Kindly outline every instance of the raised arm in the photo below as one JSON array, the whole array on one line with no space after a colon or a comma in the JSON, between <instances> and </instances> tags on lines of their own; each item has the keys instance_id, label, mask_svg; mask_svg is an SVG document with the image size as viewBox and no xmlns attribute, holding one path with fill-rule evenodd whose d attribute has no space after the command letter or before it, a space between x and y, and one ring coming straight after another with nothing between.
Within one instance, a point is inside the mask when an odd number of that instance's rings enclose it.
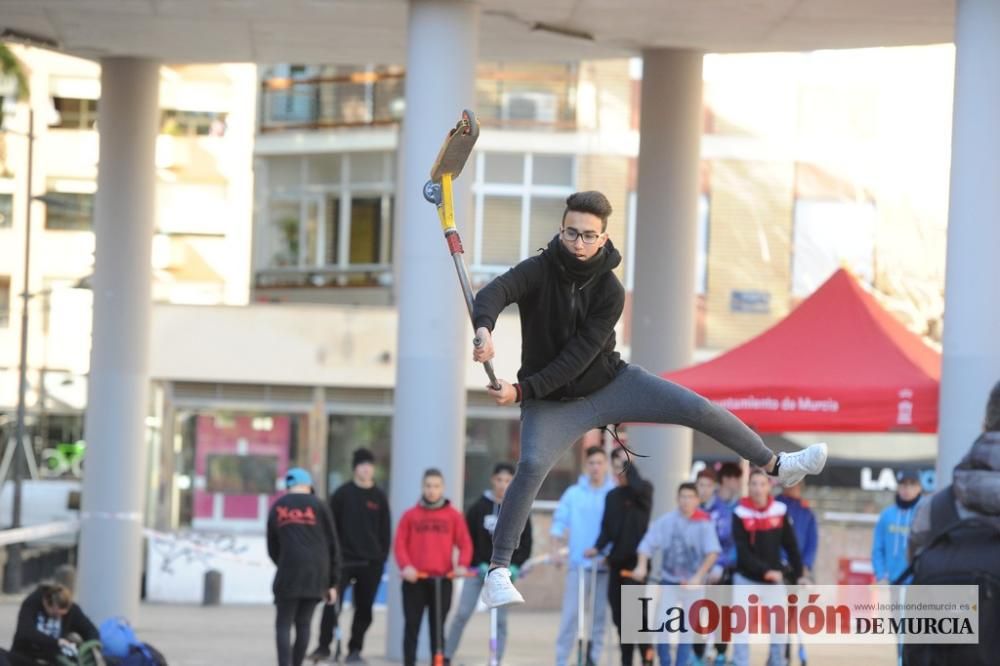
<instances>
[{"instance_id":1,"label":"raised arm","mask_svg":"<svg viewBox=\"0 0 1000 666\"><path fill-rule=\"evenodd\" d=\"M486 328L492 332L500 313L509 305L519 301L526 295L536 289L542 278L543 270L542 263L544 259L539 255L520 262L505 273L497 277L479 290L474 299L473 320L475 329Z\"/></svg>"}]
</instances>

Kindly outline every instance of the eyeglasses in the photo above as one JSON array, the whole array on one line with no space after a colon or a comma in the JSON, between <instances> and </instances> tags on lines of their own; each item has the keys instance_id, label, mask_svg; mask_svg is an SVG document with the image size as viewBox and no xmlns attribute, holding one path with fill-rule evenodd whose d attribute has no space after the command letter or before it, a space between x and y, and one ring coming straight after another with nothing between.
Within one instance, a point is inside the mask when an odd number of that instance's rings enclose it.
<instances>
[{"instance_id":1,"label":"eyeglasses","mask_svg":"<svg viewBox=\"0 0 1000 666\"><path fill-rule=\"evenodd\" d=\"M570 243L574 243L579 237L583 242L583 243L588 245L596 243L602 234L596 232L590 231L581 232L573 227L564 227L560 232L563 238Z\"/></svg>"}]
</instances>

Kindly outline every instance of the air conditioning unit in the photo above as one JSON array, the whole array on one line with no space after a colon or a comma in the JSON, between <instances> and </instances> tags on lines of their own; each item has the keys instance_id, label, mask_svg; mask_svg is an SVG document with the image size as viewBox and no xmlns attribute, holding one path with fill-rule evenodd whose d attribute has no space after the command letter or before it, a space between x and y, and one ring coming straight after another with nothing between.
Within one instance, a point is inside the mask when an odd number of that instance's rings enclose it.
<instances>
[{"instance_id":1,"label":"air conditioning unit","mask_svg":"<svg viewBox=\"0 0 1000 666\"><path fill-rule=\"evenodd\" d=\"M558 100L556 94L547 92L510 92L502 94L501 115L501 120L520 121L533 121L543 123L556 123L558 116Z\"/></svg>"}]
</instances>

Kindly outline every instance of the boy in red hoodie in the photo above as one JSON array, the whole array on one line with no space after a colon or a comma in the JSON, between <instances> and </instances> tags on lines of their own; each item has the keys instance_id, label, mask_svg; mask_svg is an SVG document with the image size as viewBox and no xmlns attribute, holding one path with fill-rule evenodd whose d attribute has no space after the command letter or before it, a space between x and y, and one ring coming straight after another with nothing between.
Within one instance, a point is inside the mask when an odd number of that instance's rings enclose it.
<instances>
[{"instance_id":1,"label":"boy in red hoodie","mask_svg":"<svg viewBox=\"0 0 1000 666\"><path fill-rule=\"evenodd\" d=\"M472 557L472 543L464 517L444 496L444 477L438 469L430 468L423 473L422 495L417 505L404 513L397 528L394 554L403 579L402 588L404 619L404 633L403 644L404 666L415 666L418 633L424 611L428 609L431 652L436 654L441 629L437 624L437 618L443 623L449 611L452 593L452 582L450 578L441 579L441 610L435 609L435 577L445 577L450 573L464 575ZM458 547L457 564L454 550Z\"/></svg>"}]
</instances>

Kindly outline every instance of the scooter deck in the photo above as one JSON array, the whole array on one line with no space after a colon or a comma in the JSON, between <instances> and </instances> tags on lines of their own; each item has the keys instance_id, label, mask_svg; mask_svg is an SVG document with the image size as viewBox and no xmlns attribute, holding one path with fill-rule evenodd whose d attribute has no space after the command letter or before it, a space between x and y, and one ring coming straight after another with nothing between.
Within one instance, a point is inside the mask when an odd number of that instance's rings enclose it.
<instances>
[{"instance_id":1,"label":"scooter deck","mask_svg":"<svg viewBox=\"0 0 1000 666\"><path fill-rule=\"evenodd\" d=\"M431 171L430 179L438 183L444 174L451 174L453 179L457 178L460 174L472 152L479 135L479 124L473 112L469 110L463 110L461 119L449 133L438 154Z\"/></svg>"}]
</instances>

